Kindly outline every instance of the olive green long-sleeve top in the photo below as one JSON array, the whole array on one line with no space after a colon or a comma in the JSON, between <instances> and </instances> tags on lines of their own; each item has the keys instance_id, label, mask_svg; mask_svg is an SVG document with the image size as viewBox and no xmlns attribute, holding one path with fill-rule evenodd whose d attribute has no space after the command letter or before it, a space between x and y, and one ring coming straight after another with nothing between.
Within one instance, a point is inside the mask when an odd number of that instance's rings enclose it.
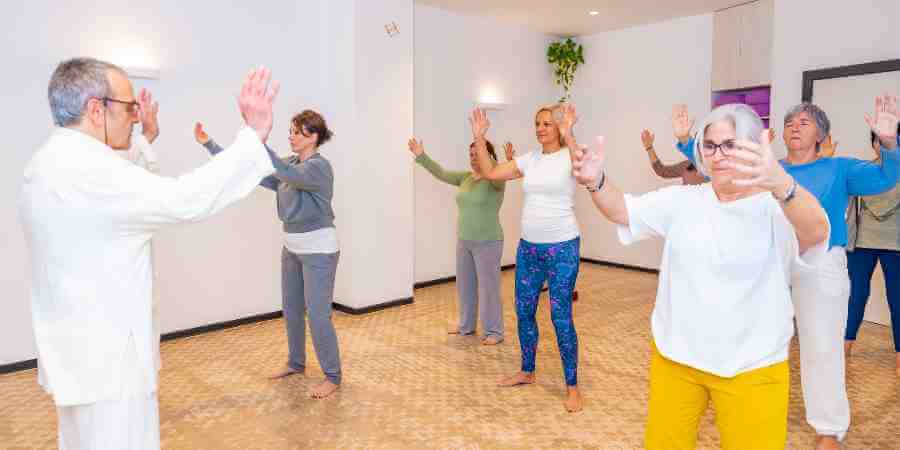
<instances>
[{"instance_id":1,"label":"olive green long-sleeve top","mask_svg":"<svg viewBox=\"0 0 900 450\"><path fill-rule=\"evenodd\" d=\"M503 240L503 232L499 220L499 213L503 200L505 188L505 181L492 181L484 179L476 179L471 171L447 171L424 153L415 158L415 162L430 172L433 176L441 181L458 187L456 197L456 201L458 208L458 237L462 240L482 241L493 240Z\"/></svg>"}]
</instances>

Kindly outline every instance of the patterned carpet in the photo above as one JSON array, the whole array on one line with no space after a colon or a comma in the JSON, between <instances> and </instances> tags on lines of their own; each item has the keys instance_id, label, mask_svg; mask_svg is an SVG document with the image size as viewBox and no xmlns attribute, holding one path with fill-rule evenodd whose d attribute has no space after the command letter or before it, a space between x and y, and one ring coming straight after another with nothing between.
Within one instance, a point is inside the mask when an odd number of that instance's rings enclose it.
<instances>
[{"instance_id":1,"label":"patterned carpet","mask_svg":"<svg viewBox=\"0 0 900 450\"><path fill-rule=\"evenodd\" d=\"M307 375L272 382L265 378L285 362L286 346L283 320L275 320L163 343L160 400L161 436L164 449L294 449L317 448L364 449L439 449L592 448L613 450L641 448L647 400L650 314L655 293L656 275L585 264L579 279L580 298L574 309L581 345L579 380L587 403L584 412L569 415L563 408L564 385L547 303L542 300L538 320L543 333L538 352L537 384L519 388L497 388L494 382L518 369L519 356L512 296L513 272L503 272L506 342L494 347L480 346L477 338L446 335L456 316L455 284L446 284L418 290L414 304L361 316L335 313L344 366L344 386L333 398L317 401L306 397L307 388L322 378L310 342ZM848 449L900 450L900 382L895 375L889 328L865 323L850 364L848 381L854 421L847 443ZM40 449L56 447L56 420L52 402L37 386L34 370L0 376L0 449ZM805 423L795 344L792 354L792 381L788 448L812 449L813 433ZM711 411L701 426L699 449L719 448Z\"/></svg>"}]
</instances>

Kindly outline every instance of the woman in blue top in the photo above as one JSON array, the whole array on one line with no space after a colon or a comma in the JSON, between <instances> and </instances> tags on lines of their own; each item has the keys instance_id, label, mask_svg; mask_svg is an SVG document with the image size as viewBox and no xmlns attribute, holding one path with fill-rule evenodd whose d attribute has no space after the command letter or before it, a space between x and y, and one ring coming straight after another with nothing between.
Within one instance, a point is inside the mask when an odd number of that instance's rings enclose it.
<instances>
[{"instance_id":1,"label":"woman in blue top","mask_svg":"<svg viewBox=\"0 0 900 450\"><path fill-rule=\"evenodd\" d=\"M844 216L851 196L879 195L895 186L900 170L900 154L897 150L897 97L886 94L875 99L875 117L866 115L866 121L881 143L880 163L847 157L823 158L820 152L821 144L830 133L830 123L824 111L811 103L802 103L789 109L785 116L783 136L788 152L787 157L780 161L785 170L817 198L825 210L831 223L830 250L816 265L815 279L794 279L792 292L801 352L801 378L808 423L817 431L819 448L838 448L850 425L850 412L844 377L844 334L847 318L850 287L846 258L847 228ZM695 142L690 139L691 121L684 106L677 106L673 115L673 126L680 151L693 160Z\"/></svg>"}]
</instances>

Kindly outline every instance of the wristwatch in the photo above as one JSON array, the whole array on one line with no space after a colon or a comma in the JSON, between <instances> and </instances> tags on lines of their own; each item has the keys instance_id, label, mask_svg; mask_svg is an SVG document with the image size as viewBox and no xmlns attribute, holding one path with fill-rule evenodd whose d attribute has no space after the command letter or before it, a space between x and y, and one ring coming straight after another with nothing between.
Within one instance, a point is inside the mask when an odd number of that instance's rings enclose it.
<instances>
[{"instance_id":1,"label":"wristwatch","mask_svg":"<svg viewBox=\"0 0 900 450\"><path fill-rule=\"evenodd\" d=\"M602 172L601 173L601 177L599 182L596 186L588 185L585 186L586 190L591 193L597 192L601 190L605 182L605 171L604 171Z\"/></svg>"},{"instance_id":2,"label":"wristwatch","mask_svg":"<svg viewBox=\"0 0 900 450\"><path fill-rule=\"evenodd\" d=\"M784 195L784 198L778 198L773 192L773 196L783 204L787 204L789 202L795 197L798 185L797 181L794 179L792 179L792 183Z\"/></svg>"}]
</instances>

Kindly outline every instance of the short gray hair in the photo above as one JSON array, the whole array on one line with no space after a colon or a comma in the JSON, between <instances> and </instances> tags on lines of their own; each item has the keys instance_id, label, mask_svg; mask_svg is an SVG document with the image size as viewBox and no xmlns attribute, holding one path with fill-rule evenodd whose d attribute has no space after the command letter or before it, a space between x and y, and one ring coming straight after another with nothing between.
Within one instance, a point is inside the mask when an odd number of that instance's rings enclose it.
<instances>
[{"instance_id":1,"label":"short gray hair","mask_svg":"<svg viewBox=\"0 0 900 450\"><path fill-rule=\"evenodd\" d=\"M705 132L710 125L722 121L727 121L734 125L736 140L747 140L758 143L764 127L763 123L758 114L750 107L744 104L726 104L713 109L703 120L695 132L693 153L697 168L704 176L710 176L705 171L702 156L701 148L705 139Z\"/></svg>"},{"instance_id":2,"label":"short gray hair","mask_svg":"<svg viewBox=\"0 0 900 450\"><path fill-rule=\"evenodd\" d=\"M816 148L818 149L819 145L830 132L830 121L825 112L815 104L804 102L790 108L785 115L784 122L785 125L797 115L801 113L805 113L811 117L815 121L817 128L817 143Z\"/></svg>"},{"instance_id":3,"label":"short gray hair","mask_svg":"<svg viewBox=\"0 0 900 450\"><path fill-rule=\"evenodd\" d=\"M111 88L107 75L108 71L117 71L125 75L124 70L113 64L92 58L73 58L60 63L54 71L48 86L48 100L55 125L63 127L78 124L81 120L85 108L90 99L108 97L112 95Z\"/></svg>"}]
</instances>

